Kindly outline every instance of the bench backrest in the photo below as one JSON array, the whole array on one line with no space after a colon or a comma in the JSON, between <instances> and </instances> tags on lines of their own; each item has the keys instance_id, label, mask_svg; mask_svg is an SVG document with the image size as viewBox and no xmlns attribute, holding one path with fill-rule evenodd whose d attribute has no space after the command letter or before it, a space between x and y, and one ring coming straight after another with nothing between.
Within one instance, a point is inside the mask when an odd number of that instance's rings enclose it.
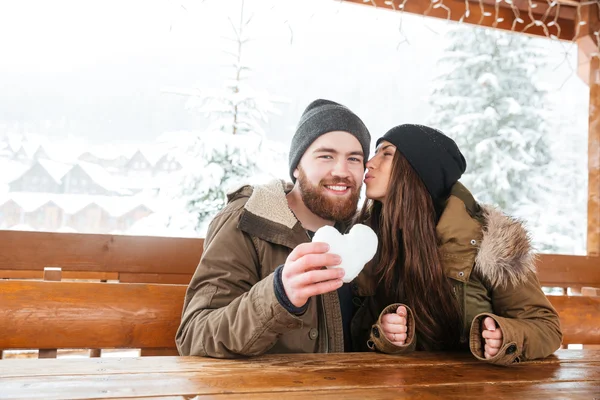
<instances>
[{"instance_id":1,"label":"bench backrest","mask_svg":"<svg viewBox=\"0 0 600 400\"><path fill-rule=\"evenodd\" d=\"M0 349L110 348L175 349L174 339L180 320L186 285L130 284L26 281L8 280L0 282ZM600 344L600 297L590 297L548 296L560 314L565 344Z\"/></svg>"},{"instance_id":2,"label":"bench backrest","mask_svg":"<svg viewBox=\"0 0 600 400\"><path fill-rule=\"evenodd\" d=\"M600 257L547 254L538 254L538 261L536 265L538 277L542 286L557 287L568 287L579 288L587 286L592 287L600 287Z\"/></svg>"},{"instance_id":3,"label":"bench backrest","mask_svg":"<svg viewBox=\"0 0 600 400\"><path fill-rule=\"evenodd\" d=\"M42 279L44 267L60 267L63 272L63 279L91 279L118 280L125 283L138 282L176 284L188 284L203 252L203 239L86 234L8 231L0 231L0 278L25 279Z\"/></svg>"},{"instance_id":4,"label":"bench backrest","mask_svg":"<svg viewBox=\"0 0 600 400\"><path fill-rule=\"evenodd\" d=\"M0 278L25 279L42 278L44 267L60 267L63 272L63 279L90 279L117 280L124 283L149 283L188 284L201 258L204 243L203 239L129 236L115 235L4 231L0 231ZM543 286L574 287L600 287L600 257L595 257L540 254L537 265L539 279Z\"/></svg>"}]
</instances>

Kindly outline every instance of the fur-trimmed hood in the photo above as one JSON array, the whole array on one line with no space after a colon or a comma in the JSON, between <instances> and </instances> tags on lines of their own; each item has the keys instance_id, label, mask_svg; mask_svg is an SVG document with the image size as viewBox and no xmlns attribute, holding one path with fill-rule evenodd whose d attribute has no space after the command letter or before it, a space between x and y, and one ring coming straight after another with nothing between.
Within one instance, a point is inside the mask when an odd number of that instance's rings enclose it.
<instances>
[{"instance_id":1,"label":"fur-trimmed hood","mask_svg":"<svg viewBox=\"0 0 600 400\"><path fill-rule=\"evenodd\" d=\"M494 286L503 285L509 282L514 285L525 280L528 272L535 272L535 255L532 248L530 235L519 220L504 214L495 208L487 205L482 207L484 218L486 222L483 232L483 237L480 248L477 254L475 266Z\"/></svg>"},{"instance_id":2,"label":"fur-trimmed hood","mask_svg":"<svg viewBox=\"0 0 600 400\"><path fill-rule=\"evenodd\" d=\"M441 247L441 256L447 276L467 282L472 271L478 273L493 287L505 286L509 283L515 285L526 280L530 272L535 272L535 257L528 232L520 221L504 214L492 206L477 204L468 190L458 182L454 187L437 226L438 241Z\"/></svg>"}]
</instances>

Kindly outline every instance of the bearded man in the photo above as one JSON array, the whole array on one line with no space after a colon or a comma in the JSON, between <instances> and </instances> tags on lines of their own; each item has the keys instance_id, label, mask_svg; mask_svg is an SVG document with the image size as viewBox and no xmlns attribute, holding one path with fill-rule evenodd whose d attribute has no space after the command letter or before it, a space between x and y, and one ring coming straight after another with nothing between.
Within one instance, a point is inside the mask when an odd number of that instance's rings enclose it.
<instances>
[{"instance_id":1,"label":"bearded man","mask_svg":"<svg viewBox=\"0 0 600 400\"><path fill-rule=\"evenodd\" d=\"M366 162L370 146L370 134L362 120L345 106L321 98L312 103L303 112L291 144L289 164L293 184L277 181L261 186L245 186L228 195L228 205L211 221L204 244L203 254L186 293L181 323L175 341L180 354L228 358L274 353L304 353L349 351L353 349L350 330L353 313L351 285L342 283L344 271L338 268L325 269L342 263L339 255L328 253L329 245L311 241L312 236L321 226L330 225L343 232L356 211Z\"/></svg>"}]
</instances>

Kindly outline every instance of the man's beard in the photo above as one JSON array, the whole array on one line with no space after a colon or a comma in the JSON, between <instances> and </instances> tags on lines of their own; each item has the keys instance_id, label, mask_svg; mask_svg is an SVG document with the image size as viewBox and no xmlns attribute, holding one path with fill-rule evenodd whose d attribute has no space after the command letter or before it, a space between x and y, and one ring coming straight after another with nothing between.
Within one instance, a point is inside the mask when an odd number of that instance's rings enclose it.
<instances>
[{"instance_id":1,"label":"man's beard","mask_svg":"<svg viewBox=\"0 0 600 400\"><path fill-rule=\"evenodd\" d=\"M339 222L349 221L356 214L360 191L356 186L349 178L334 178L329 181L322 181L317 185L312 185L307 178L302 168L298 167L299 172L298 181L300 186L302 199L307 208L316 215L324 219ZM334 186L340 185L349 187L351 191L349 196L341 196L336 199L335 196L327 195L325 186Z\"/></svg>"}]
</instances>

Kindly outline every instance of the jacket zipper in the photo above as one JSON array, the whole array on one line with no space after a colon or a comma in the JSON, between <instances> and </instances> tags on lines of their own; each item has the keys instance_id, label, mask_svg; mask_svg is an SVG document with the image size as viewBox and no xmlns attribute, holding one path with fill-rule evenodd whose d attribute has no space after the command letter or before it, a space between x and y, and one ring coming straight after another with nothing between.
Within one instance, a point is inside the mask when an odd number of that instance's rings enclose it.
<instances>
[{"instance_id":1,"label":"jacket zipper","mask_svg":"<svg viewBox=\"0 0 600 400\"><path fill-rule=\"evenodd\" d=\"M325 348L325 353L329 353L329 339L326 316L324 296L323 295L319 295L320 303L322 312L321 313L320 312L321 316L319 319L319 323L320 322L323 328Z\"/></svg>"},{"instance_id":2,"label":"jacket zipper","mask_svg":"<svg viewBox=\"0 0 600 400\"><path fill-rule=\"evenodd\" d=\"M322 328L324 339L324 353L329 353L329 340L327 324L326 319L325 312L324 295L318 295L319 302L320 308L319 306L321 312L319 314L318 323ZM310 243L313 240L306 230L305 232ZM321 335L321 332L318 333Z\"/></svg>"}]
</instances>

